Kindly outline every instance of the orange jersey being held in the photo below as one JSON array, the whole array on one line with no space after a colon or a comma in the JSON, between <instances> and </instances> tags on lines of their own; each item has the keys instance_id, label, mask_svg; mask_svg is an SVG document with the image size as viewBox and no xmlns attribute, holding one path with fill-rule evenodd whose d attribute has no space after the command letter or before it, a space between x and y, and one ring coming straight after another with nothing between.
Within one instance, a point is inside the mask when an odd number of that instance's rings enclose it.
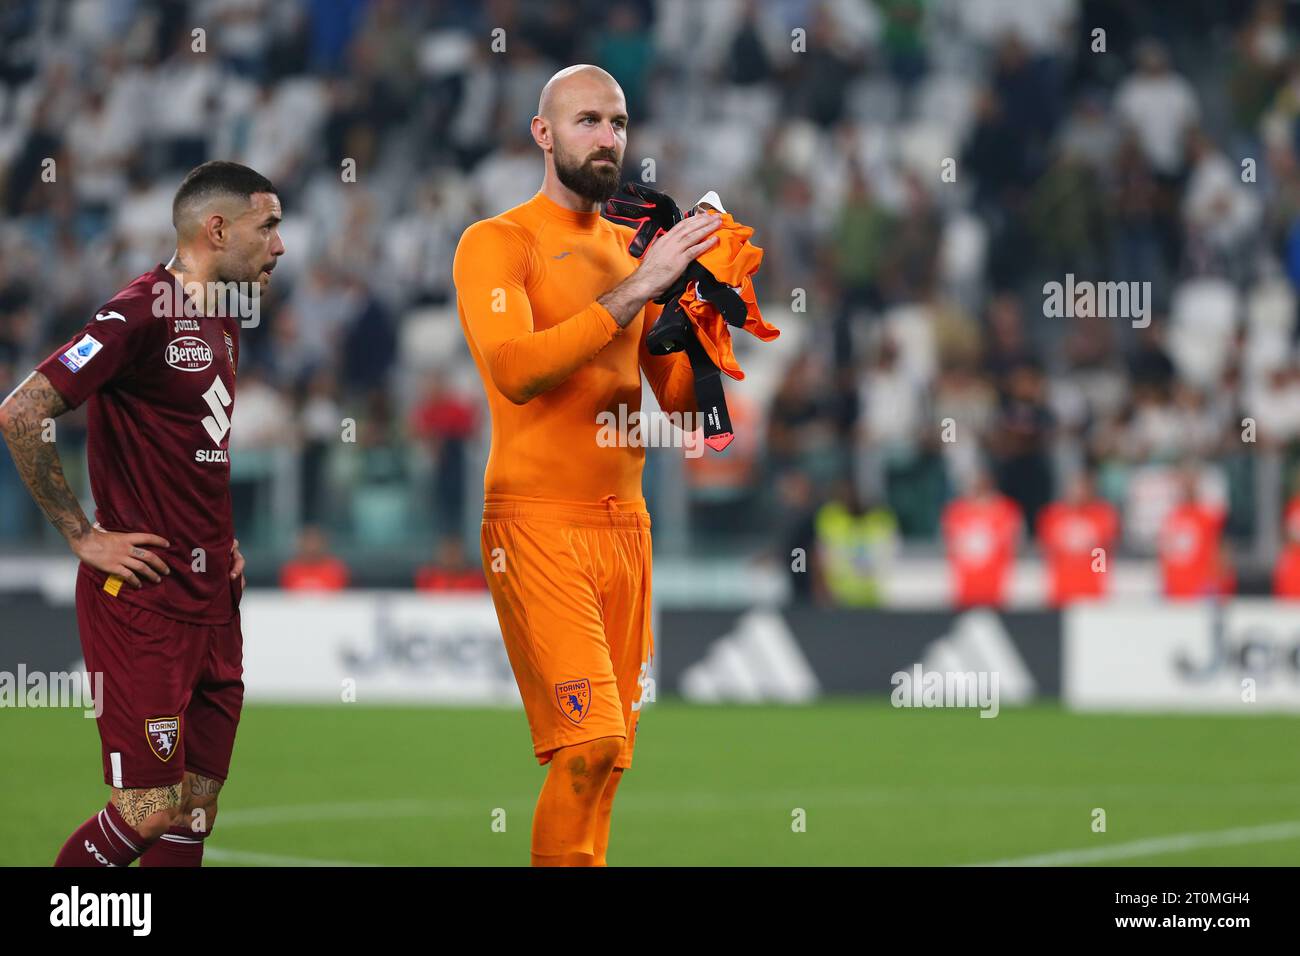
<instances>
[{"instance_id":1,"label":"orange jersey being held","mask_svg":"<svg viewBox=\"0 0 1300 956\"><path fill-rule=\"evenodd\" d=\"M769 341L779 336L779 331L764 319L758 306L751 277L757 270L763 258L763 250L749 242L753 229L735 221L729 213L708 213L721 216L723 225L717 230L718 244L698 256L698 262L712 273L715 278L737 289L748 314L743 328L762 341ZM698 338L704 350L723 373L738 381L745 377L736 360L731 340L730 328L716 307L701 299L696 284L691 284L679 299L696 329Z\"/></svg>"},{"instance_id":2,"label":"orange jersey being held","mask_svg":"<svg viewBox=\"0 0 1300 956\"><path fill-rule=\"evenodd\" d=\"M530 201L467 228L458 244L453 267L459 318L486 393L492 420L492 441L485 479L485 496L503 495L566 501L596 502L611 496L624 501L643 501L641 482L645 448L635 445L611 445L601 441L603 421L622 422L641 408L642 369L664 412L695 413L694 379L685 353L652 357L643 336L662 310L650 303L623 329L597 300L633 272L638 262L626 251L632 230L603 220L597 212L578 212L562 207L539 191Z\"/></svg>"}]
</instances>

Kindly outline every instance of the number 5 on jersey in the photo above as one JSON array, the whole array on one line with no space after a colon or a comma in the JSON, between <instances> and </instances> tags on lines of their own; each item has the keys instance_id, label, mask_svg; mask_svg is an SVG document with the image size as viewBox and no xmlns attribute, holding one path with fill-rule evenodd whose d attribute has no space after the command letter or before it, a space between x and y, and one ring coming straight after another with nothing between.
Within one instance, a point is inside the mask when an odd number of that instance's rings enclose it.
<instances>
[{"instance_id":1,"label":"number 5 on jersey","mask_svg":"<svg viewBox=\"0 0 1300 956\"><path fill-rule=\"evenodd\" d=\"M213 414L203 419L202 424L214 443L219 447L230 429L232 423L225 409L232 404L232 399L221 378L217 377L203 395Z\"/></svg>"}]
</instances>

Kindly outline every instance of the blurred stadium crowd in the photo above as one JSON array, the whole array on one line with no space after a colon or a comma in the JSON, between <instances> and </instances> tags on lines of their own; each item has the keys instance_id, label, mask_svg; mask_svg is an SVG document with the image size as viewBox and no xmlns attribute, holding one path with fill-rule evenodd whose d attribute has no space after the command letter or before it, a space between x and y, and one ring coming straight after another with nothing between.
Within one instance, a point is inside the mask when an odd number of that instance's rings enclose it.
<instances>
[{"instance_id":1,"label":"blurred stadium crowd","mask_svg":"<svg viewBox=\"0 0 1300 956\"><path fill-rule=\"evenodd\" d=\"M233 438L237 524L247 552L288 557L302 531L305 566L336 550L343 571L394 554L407 581L424 560L451 571L474 563L487 411L455 318L450 259L463 228L531 197L542 167L527 129L542 85L557 68L576 62L600 63L622 83L631 115L625 177L645 176L684 203L714 188L767 252L756 282L764 314L784 331L775 344L736 343L749 377L728 390L740 438L725 455L681 462L679 451L650 451L646 489L662 546L680 555L788 550L820 540L863 580L889 555L953 547L953 502L998 488L1032 536L1049 504L1087 476L1118 513L1118 546L1151 555L1179 501L1204 498L1252 579L1267 582L1286 539L1283 513L1300 447L1300 369L1296 346L1296 286L1300 281L1300 53L1296 5L1270 0L1131 4L1120 0L634 0L407 2L393 0L16 0L0 9L0 383L6 392L124 282L170 256L170 199L185 170L210 157L244 161L277 183L286 211L284 256L257 328L245 329ZM1043 284L1068 280L1151 283L1147 315L1048 317ZM0 463L0 547L54 543L7 461ZM870 604L874 594L848 581L802 592ZM66 457L81 443L74 416L58 435ZM357 421L356 445L339 441L341 419Z\"/></svg>"}]
</instances>

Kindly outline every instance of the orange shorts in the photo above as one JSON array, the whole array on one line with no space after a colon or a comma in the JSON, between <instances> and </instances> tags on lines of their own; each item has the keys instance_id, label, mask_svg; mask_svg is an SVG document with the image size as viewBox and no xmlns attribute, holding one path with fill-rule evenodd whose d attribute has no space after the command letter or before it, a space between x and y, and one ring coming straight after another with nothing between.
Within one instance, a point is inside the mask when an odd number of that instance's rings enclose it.
<instances>
[{"instance_id":1,"label":"orange shorts","mask_svg":"<svg viewBox=\"0 0 1300 956\"><path fill-rule=\"evenodd\" d=\"M483 564L507 651L525 708L538 763L547 764L556 749L605 737L625 739L616 767L631 766L643 690L653 654L651 614L651 523L643 501L615 501L612 496L597 505L492 494L486 498L481 534Z\"/></svg>"}]
</instances>

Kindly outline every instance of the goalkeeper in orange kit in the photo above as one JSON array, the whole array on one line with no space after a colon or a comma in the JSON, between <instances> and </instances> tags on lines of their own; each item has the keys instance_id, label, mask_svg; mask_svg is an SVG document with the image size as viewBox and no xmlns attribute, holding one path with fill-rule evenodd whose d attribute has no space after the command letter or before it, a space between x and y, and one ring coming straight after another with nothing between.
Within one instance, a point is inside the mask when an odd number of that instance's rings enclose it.
<instances>
[{"instance_id":1,"label":"goalkeeper in orange kit","mask_svg":"<svg viewBox=\"0 0 1300 956\"><path fill-rule=\"evenodd\" d=\"M601 205L618 189L628 124L624 94L612 77L598 67L582 65L560 71L545 85L530 131L546 162L543 184L533 199L466 229L455 252L454 275L459 317L488 399L493 424L481 538L483 563L539 763L550 764L532 822L533 865L605 865L613 798L632 757L646 676L652 662L650 521L641 489L644 447L597 442L601 413L639 412L643 370L664 412L693 415L697 412L691 364L685 354L652 355L644 338L661 309L649 301L667 291L695 258L717 245L718 216L689 216L656 238L638 263L627 251L631 230L600 218Z\"/></svg>"}]
</instances>

